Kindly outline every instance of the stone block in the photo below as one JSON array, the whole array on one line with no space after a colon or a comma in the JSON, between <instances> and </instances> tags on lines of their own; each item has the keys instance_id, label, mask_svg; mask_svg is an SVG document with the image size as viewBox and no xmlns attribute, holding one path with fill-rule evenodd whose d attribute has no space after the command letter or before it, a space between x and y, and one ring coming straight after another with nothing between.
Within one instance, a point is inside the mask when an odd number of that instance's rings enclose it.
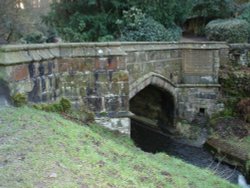
<instances>
[{"instance_id":1,"label":"stone block","mask_svg":"<svg viewBox=\"0 0 250 188\"><path fill-rule=\"evenodd\" d=\"M0 54L0 64L7 65L11 65L15 64L24 63L32 61L32 59L29 55L27 51L23 49L19 49L19 50L14 49L14 51L10 51L12 50L11 48L9 52L9 50L5 51L1 51ZM7 45L6 47L8 48Z\"/></svg>"},{"instance_id":2,"label":"stone block","mask_svg":"<svg viewBox=\"0 0 250 188\"><path fill-rule=\"evenodd\" d=\"M119 70L123 69L122 70L126 69L125 57L124 56L121 56L117 57L117 69L121 69Z\"/></svg>"},{"instance_id":3,"label":"stone block","mask_svg":"<svg viewBox=\"0 0 250 188\"><path fill-rule=\"evenodd\" d=\"M174 59L176 58L180 58L181 56L181 51L179 50L171 50L170 53L170 57Z\"/></svg>"},{"instance_id":4,"label":"stone block","mask_svg":"<svg viewBox=\"0 0 250 188\"><path fill-rule=\"evenodd\" d=\"M146 74L152 72L156 71L155 70L155 68L154 63L150 63L152 62L148 63L143 63L142 66L142 70L139 72L142 72Z\"/></svg>"},{"instance_id":5,"label":"stone block","mask_svg":"<svg viewBox=\"0 0 250 188\"><path fill-rule=\"evenodd\" d=\"M99 96L104 96L108 94L110 94L113 92L110 90L110 86L108 86L112 84L111 83L103 82L97 82L96 85L96 92L98 93L95 93Z\"/></svg>"},{"instance_id":6,"label":"stone block","mask_svg":"<svg viewBox=\"0 0 250 188\"><path fill-rule=\"evenodd\" d=\"M125 83L121 82L122 83L113 82L111 85L110 91L112 94L119 95L128 95L129 91L129 86L128 82L123 82Z\"/></svg>"},{"instance_id":7,"label":"stone block","mask_svg":"<svg viewBox=\"0 0 250 188\"><path fill-rule=\"evenodd\" d=\"M60 52L58 47L52 47L54 48L49 48L50 53L55 57L57 58L60 57Z\"/></svg>"},{"instance_id":8,"label":"stone block","mask_svg":"<svg viewBox=\"0 0 250 188\"><path fill-rule=\"evenodd\" d=\"M52 60L49 60L48 63L47 67L48 65L48 73L46 74L50 75L54 74L58 72L57 65L56 61Z\"/></svg>"},{"instance_id":9,"label":"stone block","mask_svg":"<svg viewBox=\"0 0 250 188\"><path fill-rule=\"evenodd\" d=\"M119 97L116 95L107 95L109 96L105 96L105 108L107 111L114 112L118 111L120 107Z\"/></svg>"},{"instance_id":10,"label":"stone block","mask_svg":"<svg viewBox=\"0 0 250 188\"><path fill-rule=\"evenodd\" d=\"M67 59L58 59L58 69L59 73L67 72L69 70L70 64L69 60Z\"/></svg>"},{"instance_id":11,"label":"stone block","mask_svg":"<svg viewBox=\"0 0 250 188\"><path fill-rule=\"evenodd\" d=\"M139 52L134 53L136 54L136 62L139 63L144 63L148 61L147 53L146 53L142 51L141 53L141 51Z\"/></svg>"},{"instance_id":12,"label":"stone block","mask_svg":"<svg viewBox=\"0 0 250 188\"><path fill-rule=\"evenodd\" d=\"M80 63L80 71L94 71L95 67L95 58L85 58L84 63Z\"/></svg>"},{"instance_id":13,"label":"stone block","mask_svg":"<svg viewBox=\"0 0 250 188\"><path fill-rule=\"evenodd\" d=\"M118 59L114 57L110 56L109 58L108 56L106 67L106 69L111 70L116 70L118 65Z\"/></svg>"},{"instance_id":14,"label":"stone block","mask_svg":"<svg viewBox=\"0 0 250 188\"><path fill-rule=\"evenodd\" d=\"M108 58L107 57L104 57L100 58L96 58L95 63L95 70L106 70L108 62Z\"/></svg>"},{"instance_id":15,"label":"stone block","mask_svg":"<svg viewBox=\"0 0 250 188\"><path fill-rule=\"evenodd\" d=\"M120 97L120 110L123 111L127 111L125 112L129 111L129 96L128 95L124 95Z\"/></svg>"},{"instance_id":16,"label":"stone block","mask_svg":"<svg viewBox=\"0 0 250 188\"><path fill-rule=\"evenodd\" d=\"M42 57L39 52L41 51L35 50L29 50L29 52L28 50L29 54L33 61L41 61L42 59Z\"/></svg>"},{"instance_id":17,"label":"stone block","mask_svg":"<svg viewBox=\"0 0 250 188\"><path fill-rule=\"evenodd\" d=\"M71 46L67 45L69 46L65 45L61 45L60 48L60 57L63 57L61 58L66 57L70 57L74 54L73 53Z\"/></svg>"},{"instance_id":18,"label":"stone block","mask_svg":"<svg viewBox=\"0 0 250 188\"><path fill-rule=\"evenodd\" d=\"M128 52L126 57L125 60L125 61L127 64L136 63L136 54L133 52Z\"/></svg>"},{"instance_id":19,"label":"stone block","mask_svg":"<svg viewBox=\"0 0 250 188\"><path fill-rule=\"evenodd\" d=\"M108 72L104 71L97 71L94 73L95 81L96 82L104 82L108 83L109 81L109 76Z\"/></svg>"},{"instance_id":20,"label":"stone block","mask_svg":"<svg viewBox=\"0 0 250 188\"><path fill-rule=\"evenodd\" d=\"M16 65L12 67L11 77L14 81L18 81L27 79L29 78L29 74L28 65L26 64L19 64L21 65Z\"/></svg>"},{"instance_id":21,"label":"stone block","mask_svg":"<svg viewBox=\"0 0 250 188\"><path fill-rule=\"evenodd\" d=\"M173 58L174 58L173 55L172 51L168 50L164 50L161 54L161 59L163 60L167 60Z\"/></svg>"},{"instance_id":22,"label":"stone block","mask_svg":"<svg viewBox=\"0 0 250 188\"><path fill-rule=\"evenodd\" d=\"M182 56L183 54L183 60L182 69L184 73L200 75L206 75L213 74L214 58L214 50L184 50Z\"/></svg>"},{"instance_id":23,"label":"stone block","mask_svg":"<svg viewBox=\"0 0 250 188\"><path fill-rule=\"evenodd\" d=\"M96 97L92 96L94 97L88 97L86 98L87 102L87 105L90 110L95 112L99 112L103 110L104 108L102 100L102 97Z\"/></svg>"},{"instance_id":24,"label":"stone block","mask_svg":"<svg viewBox=\"0 0 250 188\"><path fill-rule=\"evenodd\" d=\"M182 78L182 82L185 84L214 84L218 82L216 81L218 80L214 79L214 77L209 75L205 76L206 75L202 76L190 75L183 74Z\"/></svg>"},{"instance_id":25,"label":"stone block","mask_svg":"<svg viewBox=\"0 0 250 188\"><path fill-rule=\"evenodd\" d=\"M114 72L112 78L112 82L128 82L129 78L129 72L124 70L122 70Z\"/></svg>"},{"instance_id":26,"label":"stone block","mask_svg":"<svg viewBox=\"0 0 250 188\"><path fill-rule=\"evenodd\" d=\"M72 49L72 57L81 57L85 55L84 48L82 47L76 47Z\"/></svg>"},{"instance_id":27,"label":"stone block","mask_svg":"<svg viewBox=\"0 0 250 188\"><path fill-rule=\"evenodd\" d=\"M130 133L130 119L128 118L110 118L104 117L106 118L100 118L96 119L96 122L100 125L105 127L111 130L114 130L119 132L123 134L129 135Z\"/></svg>"},{"instance_id":28,"label":"stone block","mask_svg":"<svg viewBox=\"0 0 250 188\"><path fill-rule=\"evenodd\" d=\"M87 86L79 86L79 94L82 98L87 96Z\"/></svg>"},{"instance_id":29,"label":"stone block","mask_svg":"<svg viewBox=\"0 0 250 188\"><path fill-rule=\"evenodd\" d=\"M148 52L148 60L150 61L154 61L168 59L170 56L170 52L166 51L159 50L161 51L152 51Z\"/></svg>"},{"instance_id":30,"label":"stone block","mask_svg":"<svg viewBox=\"0 0 250 188\"><path fill-rule=\"evenodd\" d=\"M44 60L52 59L55 57L50 53L49 49L40 49L42 50L37 50L39 55L40 55L41 59Z\"/></svg>"}]
</instances>

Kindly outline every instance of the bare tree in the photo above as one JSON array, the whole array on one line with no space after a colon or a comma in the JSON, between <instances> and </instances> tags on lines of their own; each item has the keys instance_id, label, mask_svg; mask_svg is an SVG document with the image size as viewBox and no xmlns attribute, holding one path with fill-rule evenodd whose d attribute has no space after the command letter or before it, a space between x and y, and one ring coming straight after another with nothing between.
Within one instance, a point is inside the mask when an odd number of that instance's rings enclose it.
<instances>
[{"instance_id":1,"label":"bare tree","mask_svg":"<svg viewBox=\"0 0 250 188\"><path fill-rule=\"evenodd\" d=\"M14 42L19 39L24 35L28 33L32 32L36 30L41 30L41 23L40 16L44 11L46 14L45 8L48 9L50 4L49 0L44 0L40 1L34 0L0 0L0 44L2 40L8 43ZM41 4L39 3L44 2Z\"/></svg>"}]
</instances>

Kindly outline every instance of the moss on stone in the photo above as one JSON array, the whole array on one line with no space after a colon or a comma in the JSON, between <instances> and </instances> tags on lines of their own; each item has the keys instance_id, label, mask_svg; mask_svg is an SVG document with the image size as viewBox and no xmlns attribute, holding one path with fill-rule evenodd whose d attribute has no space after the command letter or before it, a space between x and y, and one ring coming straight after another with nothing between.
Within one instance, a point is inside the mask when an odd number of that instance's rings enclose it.
<instances>
[{"instance_id":1,"label":"moss on stone","mask_svg":"<svg viewBox=\"0 0 250 188\"><path fill-rule=\"evenodd\" d=\"M126 82L127 82L129 78L128 73L127 71L121 71L113 73L112 81L115 82L121 81Z\"/></svg>"},{"instance_id":2,"label":"moss on stone","mask_svg":"<svg viewBox=\"0 0 250 188\"><path fill-rule=\"evenodd\" d=\"M36 104L32 106L36 109L43 110L49 112L59 112L57 113L64 112L69 112L71 108L71 104L69 100L65 98L62 98L59 102L48 104Z\"/></svg>"},{"instance_id":3,"label":"moss on stone","mask_svg":"<svg viewBox=\"0 0 250 188\"><path fill-rule=\"evenodd\" d=\"M14 94L12 97L11 95L12 103L15 105L13 106L19 107L23 106L27 104L27 98L25 94L19 93Z\"/></svg>"}]
</instances>

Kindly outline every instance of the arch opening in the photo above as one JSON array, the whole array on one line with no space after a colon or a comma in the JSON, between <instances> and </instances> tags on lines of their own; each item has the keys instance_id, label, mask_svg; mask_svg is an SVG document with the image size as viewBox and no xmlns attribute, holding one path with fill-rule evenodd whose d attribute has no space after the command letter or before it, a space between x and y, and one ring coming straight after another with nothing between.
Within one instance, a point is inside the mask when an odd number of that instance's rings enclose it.
<instances>
[{"instance_id":1,"label":"arch opening","mask_svg":"<svg viewBox=\"0 0 250 188\"><path fill-rule=\"evenodd\" d=\"M164 133L171 133L171 128L172 130L174 126L175 110L175 97L169 92L157 86L150 84L140 91L134 96L130 99L129 106L130 106L130 110L134 115L135 113L135 119L139 119L146 122L150 127L156 130L160 131Z\"/></svg>"}]
</instances>

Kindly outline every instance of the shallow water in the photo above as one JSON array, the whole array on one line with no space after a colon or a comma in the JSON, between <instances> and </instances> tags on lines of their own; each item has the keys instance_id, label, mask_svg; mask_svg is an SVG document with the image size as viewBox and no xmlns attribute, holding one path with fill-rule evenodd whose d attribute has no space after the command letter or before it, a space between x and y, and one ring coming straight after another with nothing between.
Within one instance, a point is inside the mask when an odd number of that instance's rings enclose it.
<instances>
[{"instance_id":1,"label":"shallow water","mask_svg":"<svg viewBox=\"0 0 250 188\"><path fill-rule=\"evenodd\" d=\"M6 106L8 106L8 102L6 98L5 97L0 95L0 108Z\"/></svg>"},{"instance_id":2,"label":"shallow water","mask_svg":"<svg viewBox=\"0 0 250 188\"><path fill-rule=\"evenodd\" d=\"M143 150L147 152L157 153L158 152L164 152L170 155L183 160L189 163L202 168L208 168L213 171L219 176L233 183L237 183L238 176L240 173L236 168L220 162L214 160L211 154L202 147L197 147L178 142L163 135L153 131L145 126L141 124L136 121L131 120L131 138L134 140L135 144Z\"/></svg>"}]
</instances>

